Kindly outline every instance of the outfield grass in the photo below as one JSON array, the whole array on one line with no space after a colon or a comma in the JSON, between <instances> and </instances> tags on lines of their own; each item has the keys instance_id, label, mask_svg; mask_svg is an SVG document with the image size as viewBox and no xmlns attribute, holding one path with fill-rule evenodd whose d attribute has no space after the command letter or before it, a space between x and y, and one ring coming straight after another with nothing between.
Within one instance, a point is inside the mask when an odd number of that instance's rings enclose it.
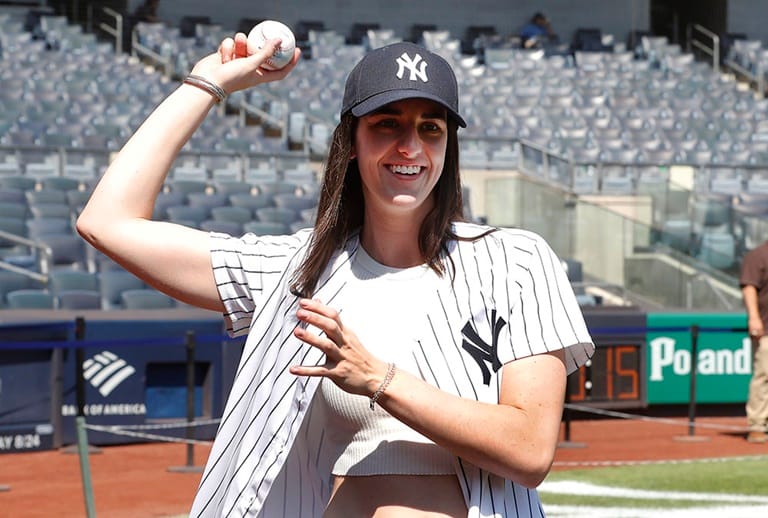
<instances>
[{"instance_id":1,"label":"outfield grass","mask_svg":"<svg viewBox=\"0 0 768 518\"><path fill-rule=\"evenodd\" d=\"M614 467L579 469L551 472L546 482L574 481L584 482L600 486L638 490L673 492L702 493L713 495L744 495L768 497L768 457L763 456L711 461L692 461L658 464L631 465ZM540 495L544 505L558 505L616 507L635 508L649 505L648 499L628 497L561 494L543 490ZM680 498L665 499L664 505L672 508L717 505L716 501L699 501L689 495L680 495Z\"/></svg>"},{"instance_id":2,"label":"outfield grass","mask_svg":"<svg viewBox=\"0 0 768 518\"><path fill-rule=\"evenodd\" d=\"M664 491L678 491L741 494L768 496L768 457L761 456L711 461L690 461L674 463L636 465L558 471L550 473L546 480L572 480L583 481L605 486Z\"/></svg>"}]
</instances>

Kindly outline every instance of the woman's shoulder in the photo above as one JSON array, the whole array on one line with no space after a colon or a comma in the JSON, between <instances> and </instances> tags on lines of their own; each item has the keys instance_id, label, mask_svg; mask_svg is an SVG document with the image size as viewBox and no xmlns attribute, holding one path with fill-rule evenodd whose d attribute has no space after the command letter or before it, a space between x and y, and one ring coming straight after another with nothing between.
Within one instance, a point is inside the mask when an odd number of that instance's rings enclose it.
<instances>
[{"instance_id":1,"label":"woman's shoulder","mask_svg":"<svg viewBox=\"0 0 768 518\"><path fill-rule=\"evenodd\" d=\"M268 254L284 252L289 253L298 249L304 248L308 243L312 235L312 229L302 229L292 234L260 235L253 233L248 233L238 236L216 232L211 232L212 242L212 248L215 250L225 250L238 251L242 253L261 254L267 253Z\"/></svg>"},{"instance_id":2,"label":"woman's shoulder","mask_svg":"<svg viewBox=\"0 0 768 518\"><path fill-rule=\"evenodd\" d=\"M471 242L483 240L490 243L494 243L505 246L511 245L517 248L526 249L532 249L542 244L547 244L545 239L540 235L532 231L518 228L508 227L498 227L475 223L467 222L454 222L452 225L454 234L458 237L460 242Z\"/></svg>"}]
</instances>

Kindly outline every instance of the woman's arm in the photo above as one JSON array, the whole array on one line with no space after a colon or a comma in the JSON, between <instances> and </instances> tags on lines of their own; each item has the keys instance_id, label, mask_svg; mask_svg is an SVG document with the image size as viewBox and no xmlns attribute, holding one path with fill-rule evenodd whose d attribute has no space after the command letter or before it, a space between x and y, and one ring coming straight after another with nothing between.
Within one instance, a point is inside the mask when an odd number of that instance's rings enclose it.
<instances>
[{"instance_id":1,"label":"woman's arm","mask_svg":"<svg viewBox=\"0 0 768 518\"><path fill-rule=\"evenodd\" d=\"M194 85L182 84L159 105L127 142L100 180L77 222L77 230L90 244L151 285L180 300L201 307L218 311L223 310L213 277L207 233L175 224L151 220L154 205L171 165L184 145L203 121L215 102L212 95ZM273 40L255 55L247 56L245 33L239 33L233 38L225 39L217 52L206 57L196 64L192 72L220 86L228 93L282 78L294 67L300 55L297 51L292 62L280 71L265 71L259 65L273 53L280 40Z\"/></svg>"},{"instance_id":2,"label":"woman's arm","mask_svg":"<svg viewBox=\"0 0 768 518\"><path fill-rule=\"evenodd\" d=\"M499 404L488 404L451 395L406 372L398 371L377 401L387 412L458 456L486 470L529 487L535 487L545 479L553 461L562 415L566 383L566 370L563 350L508 362L502 369L502 383ZM370 354L359 342L353 332L344 328L337 312L317 301L301 299L298 319L325 331L325 336L318 336L300 327L294 332L298 338L320 349L326 354L327 363L320 367L292 367L291 372L297 375L327 376L344 390L369 397L377 390L385 377L388 366Z\"/></svg>"}]
</instances>

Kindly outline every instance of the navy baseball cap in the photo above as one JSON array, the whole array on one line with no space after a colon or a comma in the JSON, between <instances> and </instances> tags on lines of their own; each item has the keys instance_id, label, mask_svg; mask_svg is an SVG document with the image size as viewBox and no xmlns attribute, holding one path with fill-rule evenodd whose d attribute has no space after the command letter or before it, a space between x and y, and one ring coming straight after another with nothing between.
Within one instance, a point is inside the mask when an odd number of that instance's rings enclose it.
<instances>
[{"instance_id":1,"label":"navy baseball cap","mask_svg":"<svg viewBox=\"0 0 768 518\"><path fill-rule=\"evenodd\" d=\"M458 87L455 75L450 65L440 56L421 46L408 42L399 42L369 51L352 70L347 78L341 111L342 116L350 112L355 116L360 117L372 112L391 102L412 98L421 98L435 101L447 109L449 115L462 127L466 127L466 123L458 111Z\"/></svg>"}]
</instances>

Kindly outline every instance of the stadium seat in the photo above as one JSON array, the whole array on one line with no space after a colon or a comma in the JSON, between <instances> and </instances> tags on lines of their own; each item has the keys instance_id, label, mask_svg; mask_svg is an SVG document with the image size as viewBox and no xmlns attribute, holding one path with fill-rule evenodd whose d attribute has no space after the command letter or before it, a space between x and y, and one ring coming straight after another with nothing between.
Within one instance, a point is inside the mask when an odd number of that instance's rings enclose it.
<instances>
[{"instance_id":1,"label":"stadium seat","mask_svg":"<svg viewBox=\"0 0 768 518\"><path fill-rule=\"evenodd\" d=\"M196 227L203 221L209 218L210 214L210 209L206 207L183 205L179 205L175 206L166 207L166 212L168 216L168 221L189 225Z\"/></svg>"},{"instance_id":2,"label":"stadium seat","mask_svg":"<svg viewBox=\"0 0 768 518\"><path fill-rule=\"evenodd\" d=\"M291 209L272 207L265 207L267 208L256 209L255 213L259 221L277 222L288 225L300 219L297 212Z\"/></svg>"},{"instance_id":3,"label":"stadium seat","mask_svg":"<svg viewBox=\"0 0 768 518\"><path fill-rule=\"evenodd\" d=\"M25 176L0 176L0 187L7 189L18 189L26 192L34 189L37 184L37 180L33 178Z\"/></svg>"},{"instance_id":4,"label":"stadium seat","mask_svg":"<svg viewBox=\"0 0 768 518\"><path fill-rule=\"evenodd\" d=\"M64 190L50 189L44 190L29 190L25 191L25 195L28 204L67 204L66 192Z\"/></svg>"},{"instance_id":5,"label":"stadium seat","mask_svg":"<svg viewBox=\"0 0 768 518\"><path fill-rule=\"evenodd\" d=\"M102 271L98 274L98 282L101 301L101 307L106 310L123 308L123 302L121 296L122 292L129 290L144 289L147 287L144 282L133 274L123 269L115 269L113 270Z\"/></svg>"},{"instance_id":6,"label":"stadium seat","mask_svg":"<svg viewBox=\"0 0 768 518\"><path fill-rule=\"evenodd\" d=\"M40 183L42 190L49 190L64 191L77 190L81 182L76 179L62 176L54 176L42 179L41 179Z\"/></svg>"},{"instance_id":7,"label":"stadium seat","mask_svg":"<svg viewBox=\"0 0 768 518\"><path fill-rule=\"evenodd\" d=\"M250 194L252 189L251 185L242 181L214 181L213 186L215 192L229 196L235 194Z\"/></svg>"},{"instance_id":8,"label":"stadium seat","mask_svg":"<svg viewBox=\"0 0 768 518\"><path fill-rule=\"evenodd\" d=\"M40 289L21 289L8 292L6 296L7 305L8 309L54 309L55 305L55 301L54 297L49 291Z\"/></svg>"},{"instance_id":9,"label":"stadium seat","mask_svg":"<svg viewBox=\"0 0 768 518\"><path fill-rule=\"evenodd\" d=\"M285 193L293 194L297 192L300 186L292 182L276 181L274 182L269 182L254 184L254 186L260 194L271 195Z\"/></svg>"},{"instance_id":10,"label":"stadium seat","mask_svg":"<svg viewBox=\"0 0 768 518\"><path fill-rule=\"evenodd\" d=\"M669 220L664 222L661 231L660 241L673 249L686 253L691 252L692 238L692 223L688 220Z\"/></svg>"},{"instance_id":11,"label":"stadium seat","mask_svg":"<svg viewBox=\"0 0 768 518\"><path fill-rule=\"evenodd\" d=\"M179 191L161 191L156 199L154 208L153 217L160 220L166 220L168 217L167 208L173 206L181 206L185 204L186 198L186 194Z\"/></svg>"},{"instance_id":12,"label":"stadium seat","mask_svg":"<svg viewBox=\"0 0 768 518\"><path fill-rule=\"evenodd\" d=\"M240 167L221 167L212 169L211 174L211 182L215 184L220 184L224 182L234 183L241 181L243 176Z\"/></svg>"},{"instance_id":13,"label":"stadium seat","mask_svg":"<svg viewBox=\"0 0 768 518\"><path fill-rule=\"evenodd\" d=\"M85 243L83 239L75 235L70 234L66 235L52 235L40 236L40 241L51 249L51 266L54 268L65 267L83 270L86 269L86 262Z\"/></svg>"},{"instance_id":14,"label":"stadium seat","mask_svg":"<svg viewBox=\"0 0 768 518\"><path fill-rule=\"evenodd\" d=\"M282 222L264 221L251 221L243 225L243 231L247 233L252 233L258 235L281 235L288 234L290 230L290 225Z\"/></svg>"},{"instance_id":15,"label":"stadium seat","mask_svg":"<svg viewBox=\"0 0 768 518\"><path fill-rule=\"evenodd\" d=\"M23 219L27 217L29 213L27 204L24 202L16 202L9 201L5 202L0 202L0 217L20 219Z\"/></svg>"},{"instance_id":16,"label":"stadium seat","mask_svg":"<svg viewBox=\"0 0 768 518\"><path fill-rule=\"evenodd\" d=\"M83 208L90 198L91 192L87 191L75 190L70 190L66 192L67 202L72 212L76 214Z\"/></svg>"},{"instance_id":17,"label":"stadium seat","mask_svg":"<svg viewBox=\"0 0 768 518\"><path fill-rule=\"evenodd\" d=\"M0 162L0 177L9 176L18 176L22 173L21 166L17 162Z\"/></svg>"},{"instance_id":18,"label":"stadium seat","mask_svg":"<svg viewBox=\"0 0 768 518\"><path fill-rule=\"evenodd\" d=\"M200 223L200 229L205 231L222 233L237 236L243 234L243 224L235 221L221 220L206 220Z\"/></svg>"},{"instance_id":19,"label":"stadium seat","mask_svg":"<svg viewBox=\"0 0 768 518\"><path fill-rule=\"evenodd\" d=\"M96 274L85 271L60 269L49 272L49 283L51 291L54 295L58 295L63 291L77 290L98 291L99 285L99 280Z\"/></svg>"},{"instance_id":20,"label":"stadium seat","mask_svg":"<svg viewBox=\"0 0 768 518\"><path fill-rule=\"evenodd\" d=\"M78 289L62 290L56 294L56 307L59 309L67 309L71 310L86 309L96 310L101 309L101 298L99 292L95 290Z\"/></svg>"},{"instance_id":21,"label":"stadium seat","mask_svg":"<svg viewBox=\"0 0 768 518\"><path fill-rule=\"evenodd\" d=\"M121 299L124 309L160 309L173 308L176 304L172 298L152 288L145 288L143 289L130 289L122 291L121 295Z\"/></svg>"},{"instance_id":22,"label":"stadium seat","mask_svg":"<svg viewBox=\"0 0 768 518\"><path fill-rule=\"evenodd\" d=\"M235 194L231 194L229 197L230 204L235 207L242 207L247 208L252 211L266 207L274 206L274 201L273 196L264 194L250 194L239 193Z\"/></svg>"},{"instance_id":23,"label":"stadium seat","mask_svg":"<svg viewBox=\"0 0 768 518\"><path fill-rule=\"evenodd\" d=\"M25 224L26 230L25 234L32 239L40 239L46 236L57 235L71 235L73 231L71 220L68 216L66 217L53 217L31 218L25 220Z\"/></svg>"},{"instance_id":24,"label":"stadium seat","mask_svg":"<svg viewBox=\"0 0 768 518\"><path fill-rule=\"evenodd\" d=\"M26 221L23 218L0 216L0 231L6 232L21 237L27 237ZM15 244L4 240L0 237L0 249L8 246L13 247Z\"/></svg>"},{"instance_id":25,"label":"stadium seat","mask_svg":"<svg viewBox=\"0 0 768 518\"><path fill-rule=\"evenodd\" d=\"M193 182L207 182L208 178L208 174L206 168L191 166L178 166L171 169L170 180L172 183L184 181Z\"/></svg>"},{"instance_id":26,"label":"stadium seat","mask_svg":"<svg viewBox=\"0 0 768 518\"><path fill-rule=\"evenodd\" d=\"M20 273L0 270L0 308L7 307L7 300L6 295L10 292L30 288L32 283L30 278Z\"/></svg>"},{"instance_id":27,"label":"stadium seat","mask_svg":"<svg viewBox=\"0 0 768 518\"><path fill-rule=\"evenodd\" d=\"M60 203L30 203L28 207L31 216L36 219L47 218L68 218L72 216L72 212L68 203Z\"/></svg>"},{"instance_id":28,"label":"stadium seat","mask_svg":"<svg viewBox=\"0 0 768 518\"><path fill-rule=\"evenodd\" d=\"M318 198L311 196L297 196L297 195L282 193L284 194L275 194L273 197L276 207L288 209L299 212L305 209L310 209L316 206L318 202Z\"/></svg>"},{"instance_id":29,"label":"stadium seat","mask_svg":"<svg viewBox=\"0 0 768 518\"><path fill-rule=\"evenodd\" d=\"M254 185L277 182L279 178L277 170L269 165L268 163L262 163L254 168L250 168L245 171L244 181L249 184Z\"/></svg>"},{"instance_id":30,"label":"stadium seat","mask_svg":"<svg viewBox=\"0 0 768 518\"><path fill-rule=\"evenodd\" d=\"M177 180L171 179L167 179L166 184L171 192L177 192L186 195L193 193L204 193L208 188L207 181L201 180L193 180L181 179Z\"/></svg>"},{"instance_id":31,"label":"stadium seat","mask_svg":"<svg viewBox=\"0 0 768 518\"><path fill-rule=\"evenodd\" d=\"M698 258L713 267L719 269L726 269L731 267L735 261L736 245L734 236L730 232L718 231L712 231L703 233L700 244Z\"/></svg>"},{"instance_id":32,"label":"stadium seat","mask_svg":"<svg viewBox=\"0 0 768 518\"><path fill-rule=\"evenodd\" d=\"M0 203L10 202L17 203L26 203L26 199L23 191L19 189L5 188L0 188Z\"/></svg>"},{"instance_id":33,"label":"stadium seat","mask_svg":"<svg viewBox=\"0 0 768 518\"><path fill-rule=\"evenodd\" d=\"M201 207L209 209L209 210L214 208L228 205L228 197L222 193L189 193L187 196L187 204L192 207Z\"/></svg>"},{"instance_id":34,"label":"stadium seat","mask_svg":"<svg viewBox=\"0 0 768 518\"><path fill-rule=\"evenodd\" d=\"M244 223L253 220L254 216L252 210L246 207L230 206L221 206L212 208L210 213L213 220L229 222L234 222L242 225Z\"/></svg>"}]
</instances>

